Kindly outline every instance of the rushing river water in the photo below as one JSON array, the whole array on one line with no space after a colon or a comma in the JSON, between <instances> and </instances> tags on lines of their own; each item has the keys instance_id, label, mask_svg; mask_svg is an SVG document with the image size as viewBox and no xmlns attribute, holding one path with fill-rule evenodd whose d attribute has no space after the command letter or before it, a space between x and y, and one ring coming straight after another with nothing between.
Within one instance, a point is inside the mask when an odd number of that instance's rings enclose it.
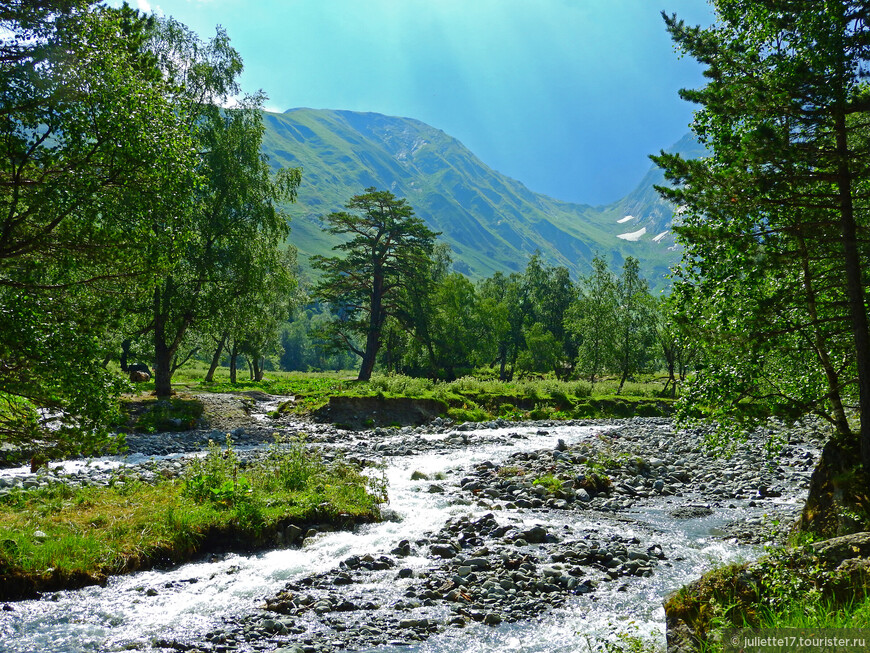
<instances>
[{"instance_id":1,"label":"rushing river water","mask_svg":"<svg viewBox=\"0 0 870 653\"><path fill-rule=\"evenodd\" d=\"M391 457L386 461L392 519L348 532L322 533L303 547L274 550L253 555L225 555L163 571L151 571L113 578L106 586L50 594L38 600L11 603L0 614L0 652L67 653L93 651L151 650L161 642L173 640L196 645L206 634L262 610L265 599L278 593L289 581L333 569L347 556L389 552L401 539L414 540L425 532L437 531L448 519L467 514L482 515L489 510L457 500L455 493L428 493L427 482L410 480L415 470L434 477L443 472L448 486L482 460L497 463L518 450L552 449L561 438L568 445L591 438L603 428L592 426L556 426L543 433L534 428L486 429L472 432L469 444L460 449L435 449L413 455ZM593 531L599 539L614 535L660 544L668 558L648 577L634 577L601 584L593 593L570 597L564 605L545 612L540 617L492 627L474 623L463 629L451 628L411 646L383 646L369 651L473 652L496 651L534 652L583 651L623 631L664 640L663 597L715 564L756 557L757 549L718 540L714 535L725 521L750 518L764 510L744 502L704 518L676 519L668 515L674 504L663 497L652 497L617 515L593 511L567 511L505 510L494 512L499 522L531 525L545 521L552 528L578 536ZM402 596L394 571L371 574L369 588L386 610ZM418 553L402 560L404 566L420 570L434 562ZM508 431L524 438L515 442L504 437ZM312 633L322 627L311 621ZM116 458L104 464L124 464ZM785 495L780 500L786 502L796 499Z\"/></svg>"}]
</instances>

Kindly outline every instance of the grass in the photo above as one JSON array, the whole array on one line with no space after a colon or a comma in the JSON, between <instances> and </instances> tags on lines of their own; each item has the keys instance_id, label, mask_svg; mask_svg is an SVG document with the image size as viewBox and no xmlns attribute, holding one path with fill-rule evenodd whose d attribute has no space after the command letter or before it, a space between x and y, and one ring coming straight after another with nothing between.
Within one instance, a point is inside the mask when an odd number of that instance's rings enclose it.
<instances>
[{"instance_id":1,"label":"grass","mask_svg":"<svg viewBox=\"0 0 870 653\"><path fill-rule=\"evenodd\" d=\"M179 369L173 381L174 387L197 391L226 392L260 391L276 395L292 395L296 399L279 408L279 413L306 415L327 404L331 396L374 396L388 399L401 397L440 400L448 406L447 416L457 421L487 421L498 418L515 420L645 416L658 416L670 413L672 399L661 396L661 381L652 375L626 384L622 395L615 395L619 379L607 378L592 384L582 380L563 381L551 378L517 380L504 382L495 379L467 376L448 383L399 375L375 375L370 382L357 382L353 371L318 373L271 371L261 383L242 380L246 375L240 374L238 384L229 383L227 368L219 368L214 382L207 384L202 381L206 370L204 364L198 361ZM140 390L153 390L153 383L139 385Z\"/></svg>"},{"instance_id":2,"label":"grass","mask_svg":"<svg viewBox=\"0 0 870 653\"><path fill-rule=\"evenodd\" d=\"M0 504L0 595L25 588L52 589L98 581L108 575L128 572L163 561L182 562L207 546L209 540L266 544L286 523L371 521L378 517L378 505L386 499L386 485L341 461L328 465L306 450L300 441L288 446L273 446L263 459L244 467L232 449L212 445L207 456L190 465L182 478L147 484L117 476L109 487L71 487L63 485L10 494Z\"/></svg>"},{"instance_id":3,"label":"grass","mask_svg":"<svg viewBox=\"0 0 870 653\"><path fill-rule=\"evenodd\" d=\"M550 493L554 493L562 489L562 480L556 477L552 474L546 474L533 481L533 485L543 485Z\"/></svg>"}]
</instances>

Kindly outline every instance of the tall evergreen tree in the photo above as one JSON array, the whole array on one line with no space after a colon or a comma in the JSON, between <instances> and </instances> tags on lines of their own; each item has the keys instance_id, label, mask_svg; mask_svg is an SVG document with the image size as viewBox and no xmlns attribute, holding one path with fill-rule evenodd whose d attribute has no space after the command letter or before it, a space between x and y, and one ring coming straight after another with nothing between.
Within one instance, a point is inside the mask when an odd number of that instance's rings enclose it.
<instances>
[{"instance_id":1,"label":"tall evergreen tree","mask_svg":"<svg viewBox=\"0 0 870 653\"><path fill-rule=\"evenodd\" d=\"M679 233L686 250L676 289L686 316L696 321L706 334L709 363L696 388L706 396L735 405L748 396L777 410L815 411L833 422L842 438L851 438L843 403L855 395L861 416L859 443L865 469L870 469L870 348L865 287L868 276L868 178L870 174L870 96L864 77L870 55L870 10L865 3L851 0L714 0L718 22L708 29L690 27L673 17L664 17L677 46L707 66L705 88L682 92L683 97L700 105L693 128L712 154L709 158L689 161L663 153L655 159L678 188L660 190L668 198L687 207Z\"/></svg>"},{"instance_id":2,"label":"tall evergreen tree","mask_svg":"<svg viewBox=\"0 0 870 653\"><path fill-rule=\"evenodd\" d=\"M362 359L358 377L361 381L370 379L382 341L382 333L387 319L391 317L406 328L413 328L414 307L410 305L408 289L413 288L415 293L427 293L431 284L425 275L430 266L436 233L429 230L404 199L397 199L391 192L368 188L365 193L353 197L346 206L349 211L332 213L326 216L330 233L350 236L347 241L335 246L334 250L344 252L344 256L313 256L312 265L323 273L312 294L335 306L336 316L323 334L334 347L351 350Z\"/></svg>"}]
</instances>

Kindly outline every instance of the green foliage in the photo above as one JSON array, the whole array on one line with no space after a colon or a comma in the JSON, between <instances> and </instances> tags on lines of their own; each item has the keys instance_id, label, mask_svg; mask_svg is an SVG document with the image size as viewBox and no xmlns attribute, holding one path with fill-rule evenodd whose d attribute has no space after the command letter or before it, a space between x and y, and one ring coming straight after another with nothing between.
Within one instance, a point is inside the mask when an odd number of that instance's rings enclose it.
<instances>
[{"instance_id":1,"label":"green foliage","mask_svg":"<svg viewBox=\"0 0 870 653\"><path fill-rule=\"evenodd\" d=\"M368 188L365 193L351 198L345 207L352 212L335 212L326 216L330 234L348 235L349 239L332 248L345 256L316 256L311 259L313 267L323 273L312 294L333 306L336 316L323 332L323 339L339 349L352 351L362 359L359 380L369 380L382 342L382 333L388 317L410 329L414 307L408 303L414 295L427 295L431 283L425 275L431 264L431 255L437 234L429 230L404 199L398 199L390 192Z\"/></svg>"},{"instance_id":2,"label":"green foliage","mask_svg":"<svg viewBox=\"0 0 870 653\"><path fill-rule=\"evenodd\" d=\"M326 470L318 454L307 450L303 438L298 438L287 447L274 446L270 447L259 471L262 477L259 481L267 487L278 487L284 490L297 491L306 487L310 480L318 475L324 475Z\"/></svg>"},{"instance_id":3,"label":"green foliage","mask_svg":"<svg viewBox=\"0 0 870 653\"><path fill-rule=\"evenodd\" d=\"M239 477L239 462L229 435L227 435L226 450L210 440L207 454L201 458L194 458L185 469L183 493L197 502L211 501L218 505L229 507L247 499L251 491L251 483L243 476Z\"/></svg>"},{"instance_id":4,"label":"green foliage","mask_svg":"<svg viewBox=\"0 0 870 653\"><path fill-rule=\"evenodd\" d=\"M540 485L546 488L550 493L554 493L562 489L562 481L558 478L551 474L546 474L538 478L533 481L533 485Z\"/></svg>"},{"instance_id":5,"label":"green foliage","mask_svg":"<svg viewBox=\"0 0 870 653\"><path fill-rule=\"evenodd\" d=\"M5 163L0 178L0 346L0 429L4 440L46 447L57 453L93 453L111 444L104 426L113 419L113 399L122 388L99 365L107 332L116 326L126 309L127 293L167 265L170 247L142 256L143 250L160 238L151 213L166 206L167 198L194 180L195 151L154 56L148 51L147 39L154 22L127 7L115 9L84 1L50 2L5 5L0 14L4 66L0 70L3 103L0 112L0 157ZM182 239L183 231L167 224L166 231Z\"/></svg>"},{"instance_id":6,"label":"green foliage","mask_svg":"<svg viewBox=\"0 0 870 653\"><path fill-rule=\"evenodd\" d=\"M866 155L868 122L866 81L862 72L870 55L866 45L868 30L862 3L846 0L788 7L772 0L753 2L715 0L718 22L707 29L690 27L671 16L665 22L679 49L707 65L707 86L680 92L684 98L700 105L692 128L708 153L691 161L665 152L654 158L677 188L659 188L663 196L682 207L678 236L684 247L683 263L674 276L678 320L694 326L706 360L690 401L703 407L710 417L724 424L733 415L746 422L774 414L816 413L831 421L843 437L850 431L844 406L859 402L861 414L869 414L870 345L865 296L868 244L857 235L866 229L868 169ZM870 424L861 423L864 462L870 461Z\"/></svg>"},{"instance_id":7,"label":"green foliage","mask_svg":"<svg viewBox=\"0 0 870 653\"><path fill-rule=\"evenodd\" d=\"M9 443L44 449L47 456L84 455L98 453L112 446L114 439L106 428L118 418L116 398L125 385L94 364L101 350L98 338L78 331L75 319L50 300L0 287L0 438Z\"/></svg>"},{"instance_id":8,"label":"green foliage","mask_svg":"<svg viewBox=\"0 0 870 653\"><path fill-rule=\"evenodd\" d=\"M613 351L617 301L616 294L616 280L605 262L599 255L592 260L592 274L581 279L579 296L570 306L565 317L565 327L578 344L578 355L577 364L579 371L593 383L609 367L614 355Z\"/></svg>"}]
</instances>

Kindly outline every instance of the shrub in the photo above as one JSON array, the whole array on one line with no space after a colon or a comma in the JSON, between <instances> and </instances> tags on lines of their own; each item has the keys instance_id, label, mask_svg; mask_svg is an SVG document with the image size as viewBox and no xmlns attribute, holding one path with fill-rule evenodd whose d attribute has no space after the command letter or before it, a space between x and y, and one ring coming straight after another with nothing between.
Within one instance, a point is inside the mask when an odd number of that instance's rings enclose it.
<instances>
[{"instance_id":1,"label":"shrub","mask_svg":"<svg viewBox=\"0 0 870 653\"><path fill-rule=\"evenodd\" d=\"M262 477L261 482L266 487L279 487L286 490L293 491L304 489L312 478L325 472L325 467L318 454L306 450L303 437L296 438L288 447L281 447L275 443L269 447L265 458L257 470Z\"/></svg>"},{"instance_id":2,"label":"shrub","mask_svg":"<svg viewBox=\"0 0 870 653\"><path fill-rule=\"evenodd\" d=\"M251 498L253 491L250 480L243 476L239 477L239 461L232 447L231 437L227 435L225 451L213 441L209 441L208 452L204 457L192 460L185 471L183 478L184 483L183 494L200 503L210 501L220 506L229 507Z\"/></svg>"}]
</instances>

